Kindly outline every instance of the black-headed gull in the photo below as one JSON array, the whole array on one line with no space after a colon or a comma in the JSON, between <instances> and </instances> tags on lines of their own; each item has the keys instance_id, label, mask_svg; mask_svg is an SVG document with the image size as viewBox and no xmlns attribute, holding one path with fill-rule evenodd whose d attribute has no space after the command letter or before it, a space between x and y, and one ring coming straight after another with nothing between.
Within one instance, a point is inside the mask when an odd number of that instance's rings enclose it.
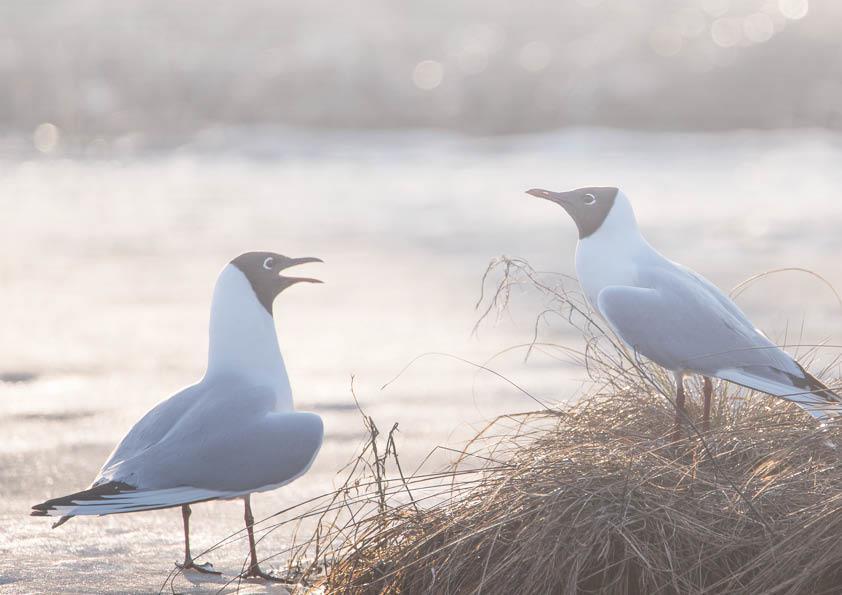
<instances>
[{"instance_id":1,"label":"black-headed gull","mask_svg":"<svg viewBox=\"0 0 842 595\"><path fill-rule=\"evenodd\" d=\"M565 192L531 189L528 194L551 201L563 207L576 223L579 233L576 255L577 276L589 304L607 323L626 346L672 372L676 382L676 425L681 423L685 397L683 378L687 373L705 375L705 428L709 422L711 387L709 377L715 377L794 402L820 420L842 414L842 398L809 373L788 354L774 344L754 326L736 304L713 284L697 273L664 257L649 244L640 232L630 201L617 187L588 187Z\"/></svg>"},{"instance_id":2,"label":"black-headed gull","mask_svg":"<svg viewBox=\"0 0 842 595\"><path fill-rule=\"evenodd\" d=\"M322 261L315 258L292 258L269 252L249 252L234 259L222 270L214 289L209 329L209 354L206 375L197 383L179 392L151 409L123 438L88 489L33 506L32 516L61 516L54 528L74 516L116 514L181 506L185 541L185 558L181 568L213 573L211 564L197 565L191 557L189 542L190 504L217 499L244 498L246 524L250 548L250 566L243 576L274 579L260 569L256 553L250 497L252 493L276 489L303 475L310 467L323 441L323 424L318 414L294 411L292 395L273 320L273 301L280 292L298 282L320 283L314 279L282 276L279 272L299 264Z\"/></svg>"}]
</instances>

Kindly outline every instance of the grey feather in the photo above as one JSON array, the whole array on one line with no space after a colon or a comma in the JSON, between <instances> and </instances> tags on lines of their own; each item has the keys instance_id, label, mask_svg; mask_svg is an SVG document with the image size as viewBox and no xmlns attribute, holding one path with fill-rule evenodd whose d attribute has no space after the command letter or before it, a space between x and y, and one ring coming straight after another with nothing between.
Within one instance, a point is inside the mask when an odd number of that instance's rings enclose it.
<instances>
[{"instance_id":1,"label":"grey feather","mask_svg":"<svg viewBox=\"0 0 842 595\"><path fill-rule=\"evenodd\" d=\"M120 481L148 489L163 489L182 486L231 492L261 491L287 483L306 472L321 447L323 436L321 417L311 413L291 411L273 411L276 396L270 387L246 385L237 377L200 382L188 396L179 392L179 402L173 405L168 415L173 415L177 406L180 414L175 420L168 420L169 429L165 434L155 433L156 442L151 440L152 433L132 430L136 437L145 437L118 448L101 474L101 481ZM151 423L155 420L145 422L146 417L138 424Z\"/></svg>"},{"instance_id":2,"label":"grey feather","mask_svg":"<svg viewBox=\"0 0 842 595\"><path fill-rule=\"evenodd\" d=\"M831 402L838 408L840 399L809 375L795 360L756 329L737 305L703 277L668 261L638 271L641 287L608 286L598 294L597 304L601 314L626 345L660 365L674 372L688 371L725 379L798 402L806 407Z\"/></svg>"}]
</instances>

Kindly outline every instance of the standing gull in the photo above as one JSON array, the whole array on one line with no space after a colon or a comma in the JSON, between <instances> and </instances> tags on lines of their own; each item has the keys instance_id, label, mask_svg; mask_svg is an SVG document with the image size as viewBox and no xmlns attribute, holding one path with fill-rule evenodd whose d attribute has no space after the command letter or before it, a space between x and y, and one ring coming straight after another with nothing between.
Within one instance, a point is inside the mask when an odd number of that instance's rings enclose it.
<instances>
[{"instance_id":1,"label":"standing gull","mask_svg":"<svg viewBox=\"0 0 842 595\"><path fill-rule=\"evenodd\" d=\"M578 227L579 240L576 252L576 271L587 301L604 319L626 346L672 372L676 383L676 425L680 426L685 401L684 376L690 372L705 376L704 428L708 427L712 387L709 377L715 377L794 402L820 420L842 414L842 398L829 389L759 331L734 302L701 275L662 256L641 236L630 201L617 187L589 187L565 192L531 189L528 194L557 203L567 211Z\"/></svg>"},{"instance_id":2,"label":"standing gull","mask_svg":"<svg viewBox=\"0 0 842 595\"><path fill-rule=\"evenodd\" d=\"M88 489L33 506L32 516L61 516L55 527L77 515L102 515L182 507L186 555L181 568L216 574L210 564L196 564L191 556L189 542L190 504L217 499L244 498L251 563L243 576L276 580L260 569L256 552L250 494L280 488L307 472L322 444L323 426L319 415L294 411L291 389L279 346L273 318L273 300L280 292L298 282L321 283L314 279L282 276L279 272L299 264L321 262L318 258L292 258L269 252L249 252L234 259L221 271L214 290L209 329L209 354L206 374L198 383L180 391L150 410L120 442Z\"/></svg>"}]
</instances>

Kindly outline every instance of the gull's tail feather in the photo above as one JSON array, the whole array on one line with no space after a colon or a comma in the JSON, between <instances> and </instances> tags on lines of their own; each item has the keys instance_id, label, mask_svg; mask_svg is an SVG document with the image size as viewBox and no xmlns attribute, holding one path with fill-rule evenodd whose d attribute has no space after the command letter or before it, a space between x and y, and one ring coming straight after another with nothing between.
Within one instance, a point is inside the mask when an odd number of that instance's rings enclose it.
<instances>
[{"instance_id":1,"label":"gull's tail feather","mask_svg":"<svg viewBox=\"0 0 842 595\"><path fill-rule=\"evenodd\" d=\"M236 494L186 486L182 487L162 489L140 489L122 482L112 481L69 495L52 499L32 507L31 516L57 516L61 517L52 527L56 528L74 516L81 515L102 515L134 512L167 508L220 498L233 498Z\"/></svg>"},{"instance_id":2,"label":"gull's tail feather","mask_svg":"<svg viewBox=\"0 0 842 595\"><path fill-rule=\"evenodd\" d=\"M737 368L718 371L716 377L793 402L819 420L825 420L842 416L842 397L827 386L796 362L802 376L786 373L776 369L768 368L757 369Z\"/></svg>"}]
</instances>

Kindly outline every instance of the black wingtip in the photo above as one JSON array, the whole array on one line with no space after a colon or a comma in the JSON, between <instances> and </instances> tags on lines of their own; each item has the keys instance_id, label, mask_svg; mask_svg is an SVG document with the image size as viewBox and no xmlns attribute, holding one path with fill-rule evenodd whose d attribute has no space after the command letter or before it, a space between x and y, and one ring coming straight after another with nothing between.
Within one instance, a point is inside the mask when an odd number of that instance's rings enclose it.
<instances>
[{"instance_id":1,"label":"black wingtip","mask_svg":"<svg viewBox=\"0 0 842 595\"><path fill-rule=\"evenodd\" d=\"M54 510L57 506L72 506L76 504L80 501L91 501L106 500L107 496L111 496L136 490L136 487L125 483L115 481L95 486L86 490L72 494L48 500L42 503L32 506L31 516L48 516L50 511ZM56 527L70 519L73 515L68 516L64 516L53 526Z\"/></svg>"},{"instance_id":2,"label":"black wingtip","mask_svg":"<svg viewBox=\"0 0 842 595\"><path fill-rule=\"evenodd\" d=\"M842 413L842 396L830 388L820 380L811 374L799 363L795 362L799 369L802 373L804 378L800 380L792 375L793 383L800 388L804 388L809 394L817 396L824 400L824 403L813 405L813 409L807 409L811 414L822 420L822 425L829 418L838 418Z\"/></svg>"},{"instance_id":3,"label":"black wingtip","mask_svg":"<svg viewBox=\"0 0 842 595\"><path fill-rule=\"evenodd\" d=\"M806 383L812 393L821 395L830 401L842 402L842 397L813 375L806 370L800 363L796 362L796 364L803 374L806 380Z\"/></svg>"}]
</instances>

